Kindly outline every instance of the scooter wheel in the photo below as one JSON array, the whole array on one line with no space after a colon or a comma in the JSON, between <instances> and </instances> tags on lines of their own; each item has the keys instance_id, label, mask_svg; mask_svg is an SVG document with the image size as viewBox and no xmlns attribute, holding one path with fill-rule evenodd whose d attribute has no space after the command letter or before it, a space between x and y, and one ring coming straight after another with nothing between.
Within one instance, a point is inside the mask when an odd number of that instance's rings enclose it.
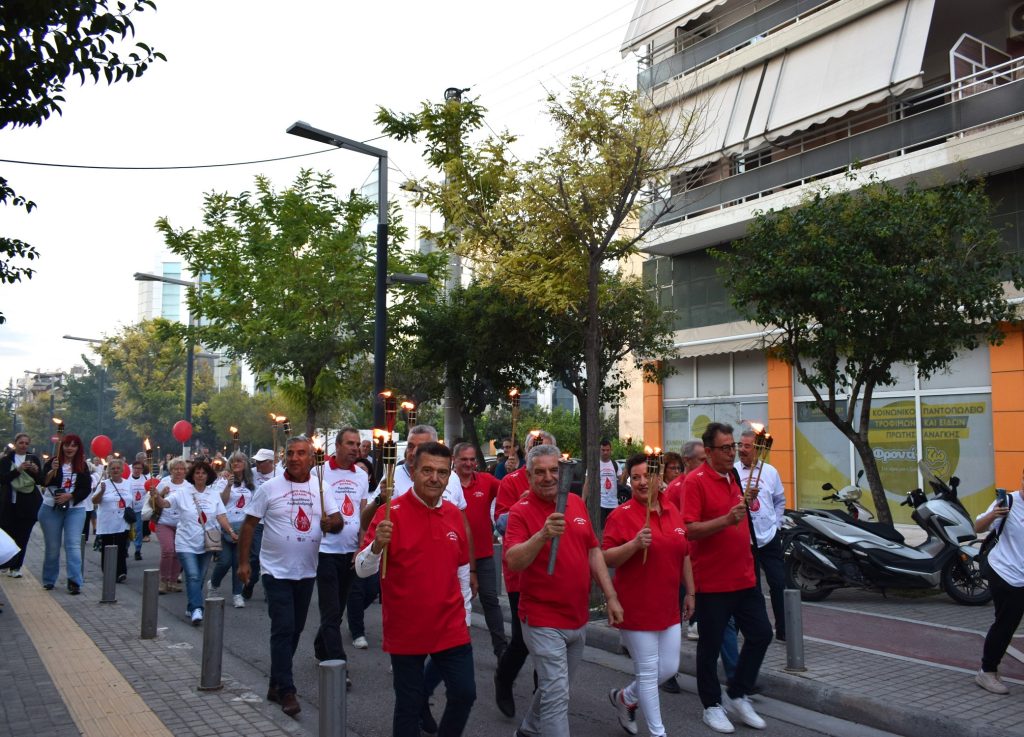
<instances>
[{"instance_id":1,"label":"scooter wheel","mask_svg":"<svg viewBox=\"0 0 1024 737\"><path fill-rule=\"evenodd\" d=\"M944 567L941 574L941 584L943 589L952 599L958 603L970 606L978 606L986 604L993 598L986 579L981 573L980 568L975 558L969 557L963 561L958 553Z\"/></svg>"},{"instance_id":2,"label":"scooter wheel","mask_svg":"<svg viewBox=\"0 0 1024 737\"><path fill-rule=\"evenodd\" d=\"M824 600L835 590L834 586L825 585L826 576L816 569L808 565L794 556L789 551L790 545L797 540L809 545L813 544L812 539L809 535L799 535L790 539L785 551L785 567L787 583L787 587L799 590L803 601L815 602Z\"/></svg>"}]
</instances>

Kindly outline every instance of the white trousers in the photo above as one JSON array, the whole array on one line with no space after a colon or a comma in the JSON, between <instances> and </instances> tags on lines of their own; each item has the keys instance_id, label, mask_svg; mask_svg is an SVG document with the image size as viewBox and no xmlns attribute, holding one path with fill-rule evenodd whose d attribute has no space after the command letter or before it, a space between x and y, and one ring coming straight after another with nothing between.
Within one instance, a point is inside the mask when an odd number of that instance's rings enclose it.
<instances>
[{"instance_id":1,"label":"white trousers","mask_svg":"<svg viewBox=\"0 0 1024 737\"><path fill-rule=\"evenodd\" d=\"M675 624L662 631L644 631L620 630L621 639L632 657L635 678L622 692L625 703L632 705L638 703L652 737L663 737L666 733L662 722L658 689L660 684L677 674L680 660L681 629L679 624Z\"/></svg>"}]
</instances>

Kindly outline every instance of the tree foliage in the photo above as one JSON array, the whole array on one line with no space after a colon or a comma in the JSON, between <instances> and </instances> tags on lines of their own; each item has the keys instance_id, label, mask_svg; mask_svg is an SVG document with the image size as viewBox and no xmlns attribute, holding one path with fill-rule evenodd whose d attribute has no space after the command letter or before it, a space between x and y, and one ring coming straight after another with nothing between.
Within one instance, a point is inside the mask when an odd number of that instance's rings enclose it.
<instances>
[{"instance_id":1,"label":"tree foliage","mask_svg":"<svg viewBox=\"0 0 1024 737\"><path fill-rule=\"evenodd\" d=\"M266 177L257 177L254 191L237 194L209 193L204 198L203 228L174 229L165 217L156 223L170 250L184 260L192 274L202 274L203 288L190 290L188 305L200 324L195 333L204 344L224 349L232 358L246 361L257 374L272 376L281 391L301 401L304 413L300 427L312 434L319 418L341 393L343 377L358 359L371 352L373 336L375 253L373 237L360 234L363 221L375 211L375 205L353 193L339 199L330 175L303 169L289 188L277 192ZM388 258L395 271L423 271L437 278L443 257L405 253L399 247L406 234L392 207ZM416 302L433 298L432 289L398 284L390 289L389 337L395 346Z\"/></svg>"},{"instance_id":2,"label":"tree foliage","mask_svg":"<svg viewBox=\"0 0 1024 737\"><path fill-rule=\"evenodd\" d=\"M111 438L114 449L128 455L142 449L142 437L135 435L124 420L117 417L114 409L115 387L111 385L107 370L100 364L90 361L84 354L82 358L87 372L79 376L70 375L66 378L62 400L62 416L68 423L69 430L78 433L87 444L97 435L104 434Z\"/></svg>"},{"instance_id":3,"label":"tree foliage","mask_svg":"<svg viewBox=\"0 0 1024 737\"><path fill-rule=\"evenodd\" d=\"M77 76L82 84L88 79L97 82L103 79L109 84L139 78L155 60L166 60L165 55L138 41L124 57L120 48L135 31L133 16L157 5L151 0L112 3L105 0L74 2L64 0L8 0L0 6L0 128L39 126L54 113L60 114L67 80ZM32 278L35 269L14 261L37 259L38 253L35 248L19 239L0 237L0 284ZM8 204L32 211L34 203L14 191L5 178L0 177L0 205ZM0 312L0 325L6 320Z\"/></svg>"},{"instance_id":4,"label":"tree foliage","mask_svg":"<svg viewBox=\"0 0 1024 737\"><path fill-rule=\"evenodd\" d=\"M118 334L106 340L96 348L107 369L107 382L117 390L113 410L140 439L149 437L154 445L170 448L177 444L171 433L172 424L184 418L184 400L187 351L184 341L175 333L173 325L162 317L126 327ZM195 435L202 437L207 404L212 388L212 372L207 361L196 360L193 382L193 422Z\"/></svg>"},{"instance_id":5,"label":"tree foliage","mask_svg":"<svg viewBox=\"0 0 1024 737\"><path fill-rule=\"evenodd\" d=\"M758 213L745 238L734 243L732 252L718 254L725 264L723 273L735 307L743 316L772 329L768 342L779 356L794 366L801 381L809 387L820 410L853 443L863 464L881 521L891 521L891 514L868 438L870 411L875 388L894 384L897 364L913 364L924 378L948 366L959 352L1002 340L1000 322L1015 319L1015 310L1004 294L1002 279L1021 285L1021 259L1002 250L999 234L992 226L992 208L982 183L965 180L927 190L912 182L902 189L882 181L859 182L855 173L849 183L860 188L821 188L797 207Z\"/></svg>"}]
</instances>

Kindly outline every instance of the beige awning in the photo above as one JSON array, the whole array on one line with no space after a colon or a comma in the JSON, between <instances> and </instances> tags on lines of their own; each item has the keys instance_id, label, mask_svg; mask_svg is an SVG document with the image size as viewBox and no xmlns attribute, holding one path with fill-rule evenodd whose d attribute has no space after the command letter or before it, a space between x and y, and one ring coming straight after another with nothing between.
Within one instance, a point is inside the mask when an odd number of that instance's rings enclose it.
<instances>
[{"instance_id":1,"label":"beige awning","mask_svg":"<svg viewBox=\"0 0 1024 737\"><path fill-rule=\"evenodd\" d=\"M764 82L756 104L749 131L748 148L755 148L761 139L775 140L815 125L922 86L922 63L935 0L901 0L857 19L845 26L772 58L766 67Z\"/></svg>"},{"instance_id":2,"label":"beige awning","mask_svg":"<svg viewBox=\"0 0 1024 737\"><path fill-rule=\"evenodd\" d=\"M649 41L654 35L671 26L682 26L726 2L728 0L637 0L633 16L620 50L624 58L631 51Z\"/></svg>"},{"instance_id":3,"label":"beige awning","mask_svg":"<svg viewBox=\"0 0 1024 737\"><path fill-rule=\"evenodd\" d=\"M724 338L686 342L677 345L672 358L683 358L714 355L728 354L764 348L765 335L761 334L756 336L747 335L730 338Z\"/></svg>"},{"instance_id":4,"label":"beige awning","mask_svg":"<svg viewBox=\"0 0 1024 737\"><path fill-rule=\"evenodd\" d=\"M684 157L683 168L692 169L703 164L740 151L744 149L748 126L757 97L757 92L764 66L763 64L735 75L715 85L709 86L689 100L683 109L698 117L693 130L702 131Z\"/></svg>"}]
</instances>

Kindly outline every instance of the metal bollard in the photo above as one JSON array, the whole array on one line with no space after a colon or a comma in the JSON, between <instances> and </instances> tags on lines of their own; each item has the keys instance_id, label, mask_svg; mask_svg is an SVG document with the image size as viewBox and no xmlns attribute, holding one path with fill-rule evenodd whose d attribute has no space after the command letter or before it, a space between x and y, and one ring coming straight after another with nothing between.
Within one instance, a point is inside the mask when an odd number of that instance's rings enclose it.
<instances>
[{"instance_id":1,"label":"metal bollard","mask_svg":"<svg viewBox=\"0 0 1024 737\"><path fill-rule=\"evenodd\" d=\"M222 688L222 671L224 616L224 605L225 601L223 597L210 597L205 600L203 624L204 628L201 673L199 691L218 690Z\"/></svg>"},{"instance_id":2,"label":"metal bollard","mask_svg":"<svg viewBox=\"0 0 1024 737\"><path fill-rule=\"evenodd\" d=\"M497 596L501 596L504 592L503 588L504 584L502 563L503 547L502 543L495 543L493 547L494 551L494 565L497 583L495 589Z\"/></svg>"},{"instance_id":3,"label":"metal bollard","mask_svg":"<svg viewBox=\"0 0 1024 737\"><path fill-rule=\"evenodd\" d=\"M346 681L347 663L343 660L328 660L320 662L318 670L319 690L319 737L345 737L347 730Z\"/></svg>"},{"instance_id":4,"label":"metal bollard","mask_svg":"<svg viewBox=\"0 0 1024 737\"><path fill-rule=\"evenodd\" d=\"M789 672L803 672L807 670L805 666L802 620L801 598L800 591L796 589L786 589L784 593L784 600L786 631L786 642L787 662L785 670Z\"/></svg>"},{"instance_id":5,"label":"metal bollard","mask_svg":"<svg viewBox=\"0 0 1024 737\"><path fill-rule=\"evenodd\" d=\"M142 604L140 639L155 639L157 635L158 609L159 583L159 569L145 569L143 573Z\"/></svg>"},{"instance_id":6,"label":"metal bollard","mask_svg":"<svg viewBox=\"0 0 1024 737\"><path fill-rule=\"evenodd\" d=\"M86 559L86 555L87 539L84 532L81 536L81 545L80 558L82 562L81 571L82 582L84 583L86 579L85 574L86 567L85 563Z\"/></svg>"},{"instance_id":7,"label":"metal bollard","mask_svg":"<svg viewBox=\"0 0 1024 737\"><path fill-rule=\"evenodd\" d=\"M100 603L116 603L116 579L117 555L118 547L115 545L106 545L103 549L103 557L102 566L103 572L102 595Z\"/></svg>"}]
</instances>

